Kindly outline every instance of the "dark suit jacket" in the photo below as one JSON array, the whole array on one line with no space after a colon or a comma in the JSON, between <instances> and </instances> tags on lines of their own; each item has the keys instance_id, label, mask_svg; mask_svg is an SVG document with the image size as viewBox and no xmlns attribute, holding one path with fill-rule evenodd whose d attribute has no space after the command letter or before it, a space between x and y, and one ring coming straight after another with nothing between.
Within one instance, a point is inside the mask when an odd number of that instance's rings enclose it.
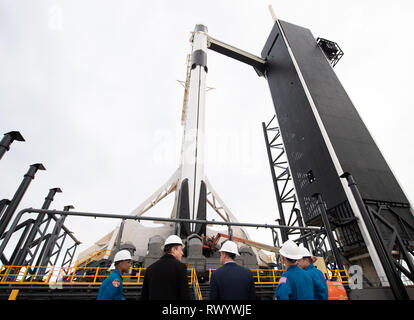
<instances>
[{"instance_id":1,"label":"dark suit jacket","mask_svg":"<svg viewBox=\"0 0 414 320\"><path fill-rule=\"evenodd\" d=\"M221 267L212 273L210 284L210 300L255 300L256 296L254 282L251 271L232 262L225 264Z\"/></svg>"},{"instance_id":2,"label":"dark suit jacket","mask_svg":"<svg viewBox=\"0 0 414 320\"><path fill-rule=\"evenodd\" d=\"M166 254L147 268L145 273L141 296L141 300L190 300L189 290L186 265L182 263L169 254Z\"/></svg>"}]
</instances>

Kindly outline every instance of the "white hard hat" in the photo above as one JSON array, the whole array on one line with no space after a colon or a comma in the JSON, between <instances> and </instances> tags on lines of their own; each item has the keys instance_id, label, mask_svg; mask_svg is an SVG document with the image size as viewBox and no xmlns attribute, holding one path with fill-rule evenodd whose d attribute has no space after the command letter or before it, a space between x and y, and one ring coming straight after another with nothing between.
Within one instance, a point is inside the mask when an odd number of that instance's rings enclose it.
<instances>
[{"instance_id":1,"label":"white hard hat","mask_svg":"<svg viewBox=\"0 0 414 320\"><path fill-rule=\"evenodd\" d=\"M225 242L224 242L219 251L221 251L231 253L238 255L239 255L238 248L235 242L229 240Z\"/></svg>"},{"instance_id":2,"label":"white hard hat","mask_svg":"<svg viewBox=\"0 0 414 320\"><path fill-rule=\"evenodd\" d=\"M309 250L305 247L303 246L305 245L301 244L299 246L300 255L301 253L302 257L311 257L312 255Z\"/></svg>"},{"instance_id":3,"label":"white hard hat","mask_svg":"<svg viewBox=\"0 0 414 320\"><path fill-rule=\"evenodd\" d=\"M182 245L184 248L184 245L180 237L176 235L169 235L171 236L167 237L166 242L165 240L164 246L171 245L171 244L175 244Z\"/></svg>"},{"instance_id":4,"label":"white hard hat","mask_svg":"<svg viewBox=\"0 0 414 320\"><path fill-rule=\"evenodd\" d=\"M118 261L129 260L133 259L132 258L130 252L127 250L121 250L116 253L114 259L114 263Z\"/></svg>"},{"instance_id":5,"label":"white hard hat","mask_svg":"<svg viewBox=\"0 0 414 320\"><path fill-rule=\"evenodd\" d=\"M300 252L299 248L294 241L290 240L287 240L282 246L279 252L280 254L281 255L285 257L290 259L297 260L302 258L301 252Z\"/></svg>"}]
</instances>

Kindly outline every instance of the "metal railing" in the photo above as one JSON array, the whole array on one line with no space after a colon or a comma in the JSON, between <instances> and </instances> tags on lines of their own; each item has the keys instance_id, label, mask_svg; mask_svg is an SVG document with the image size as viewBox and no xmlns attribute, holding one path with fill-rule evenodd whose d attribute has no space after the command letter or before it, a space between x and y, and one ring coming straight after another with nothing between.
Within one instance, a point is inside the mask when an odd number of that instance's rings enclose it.
<instances>
[{"instance_id":1,"label":"metal railing","mask_svg":"<svg viewBox=\"0 0 414 320\"><path fill-rule=\"evenodd\" d=\"M90 262L94 260L99 260L101 259L106 255L110 256L111 250L104 248L103 249L94 251L89 254L85 257L81 258L74 262L73 266L71 266L69 267L75 269L78 267L84 264L86 265Z\"/></svg>"},{"instance_id":2,"label":"metal railing","mask_svg":"<svg viewBox=\"0 0 414 320\"><path fill-rule=\"evenodd\" d=\"M197 274L194 268L191 268L191 273L189 285L192 285L195 290L195 296L196 300L203 300L202 294L201 291L198 280Z\"/></svg>"},{"instance_id":3,"label":"metal railing","mask_svg":"<svg viewBox=\"0 0 414 320\"><path fill-rule=\"evenodd\" d=\"M252 273L253 278L255 282L253 283L258 284L270 284L268 285L278 284L280 278L282 274L285 270L263 269L249 269ZM212 273L212 272L216 270L217 269L209 269L209 281L210 281Z\"/></svg>"},{"instance_id":4,"label":"metal railing","mask_svg":"<svg viewBox=\"0 0 414 320\"><path fill-rule=\"evenodd\" d=\"M330 270L328 268L328 281L334 281L339 282L343 284L348 284L349 282L349 275L348 270L344 269L340 269Z\"/></svg>"},{"instance_id":5,"label":"metal railing","mask_svg":"<svg viewBox=\"0 0 414 320\"><path fill-rule=\"evenodd\" d=\"M0 267L0 284L25 285L39 284L40 285L100 285L106 278L111 273L107 267L55 267L33 266L8 266L4 265ZM256 285L277 285L285 269L277 270L273 269L250 269ZM129 273L123 275L123 285L142 285L146 268L131 268ZM339 282L345 284L349 283L349 274L347 269L342 270L336 269L334 270L328 270L327 280ZM194 286L196 296L202 300L200 287L198 281L197 274L194 268L189 268L189 285ZM215 269L208 269L209 275L208 280L210 281L212 273ZM28 271L36 271L31 273Z\"/></svg>"},{"instance_id":6,"label":"metal railing","mask_svg":"<svg viewBox=\"0 0 414 320\"><path fill-rule=\"evenodd\" d=\"M279 284L279 281L285 269L280 269L276 270L272 269L267 270L265 269L251 269L252 275L256 285L275 285ZM345 270L334 269L336 270L328 270L327 281L334 281L339 282L343 284L349 283L349 275L348 270L344 269ZM209 280L210 282L212 272L217 269L209 269Z\"/></svg>"},{"instance_id":7,"label":"metal railing","mask_svg":"<svg viewBox=\"0 0 414 320\"><path fill-rule=\"evenodd\" d=\"M6 284L11 285L60 285L64 286L71 285L100 285L107 277L111 273L107 267L81 267L72 272L70 267L58 267L6 266L4 265L0 267L0 285ZM146 268L131 268L129 273L123 275L123 286L134 285L143 285L143 281ZM190 268L188 277L190 286L195 286L196 290L196 294L199 299L202 299L201 291L199 285L197 275L194 268ZM31 274L27 272L34 269L37 274ZM42 273L38 272L42 269ZM39 276L40 273L44 275Z\"/></svg>"}]
</instances>

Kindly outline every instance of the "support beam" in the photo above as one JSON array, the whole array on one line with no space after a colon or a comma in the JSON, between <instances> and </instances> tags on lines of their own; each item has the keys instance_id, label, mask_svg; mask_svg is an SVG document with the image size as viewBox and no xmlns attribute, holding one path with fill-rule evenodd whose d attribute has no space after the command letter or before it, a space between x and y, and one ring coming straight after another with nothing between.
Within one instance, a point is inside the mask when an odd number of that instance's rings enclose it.
<instances>
[{"instance_id":1,"label":"support beam","mask_svg":"<svg viewBox=\"0 0 414 320\"><path fill-rule=\"evenodd\" d=\"M280 193L277 181L277 179L274 166L274 162L271 151L271 146L267 132L267 128L264 122L262 122L262 126L265 140L265 142L268 158L271 174L274 188L275 192L277 206L278 208L279 218L280 224L285 225L286 225L286 223L284 215L284 211L282 206L282 202L280 197ZM288 236L286 230L281 230L281 235L282 241L283 243L287 241L288 240Z\"/></svg>"},{"instance_id":2,"label":"support beam","mask_svg":"<svg viewBox=\"0 0 414 320\"><path fill-rule=\"evenodd\" d=\"M43 256L40 261L40 266L48 266L50 259L53 255L53 250L56 245L65 220L66 220L67 216L68 215L63 214L58 220L55 225L50 238L46 244L45 249ZM70 209L75 208L71 205L67 206L65 206L63 212L67 213Z\"/></svg>"},{"instance_id":3,"label":"support beam","mask_svg":"<svg viewBox=\"0 0 414 320\"><path fill-rule=\"evenodd\" d=\"M12 218L14 213L33 179L35 178L35 175L38 170L46 170L42 164L38 163L30 166L29 170L24 176L24 178L16 192L13 198L5 211L0 220L0 237L4 233L8 225Z\"/></svg>"},{"instance_id":4,"label":"support beam","mask_svg":"<svg viewBox=\"0 0 414 320\"><path fill-rule=\"evenodd\" d=\"M116 246L116 251L118 252L120 249L122 237L125 223L125 219L123 219L120 226L118 233L118 236Z\"/></svg>"},{"instance_id":5,"label":"support beam","mask_svg":"<svg viewBox=\"0 0 414 320\"><path fill-rule=\"evenodd\" d=\"M40 230L39 230L44 218L45 214L40 213L36 219L34 224L20 253L15 257L11 260L13 265L23 265L35 239L38 233L41 234ZM41 209L49 209L51 204L54 199L55 194L63 191L59 188L53 188L49 190Z\"/></svg>"},{"instance_id":6,"label":"support beam","mask_svg":"<svg viewBox=\"0 0 414 320\"><path fill-rule=\"evenodd\" d=\"M2 199L1 201L0 199L0 217L1 217L4 211L10 203L10 200L6 199Z\"/></svg>"},{"instance_id":7,"label":"support beam","mask_svg":"<svg viewBox=\"0 0 414 320\"><path fill-rule=\"evenodd\" d=\"M62 263L61 267L70 266L71 266L73 259L74 258L77 247L79 245L78 243L74 243L72 246L67 249L64 257ZM68 257L68 260L66 260L66 257Z\"/></svg>"},{"instance_id":8,"label":"support beam","mask_svg":"<svg viewBox=\"0 0 414 320\"><path fill-rule=\"evenodd\" d=\"M257 56L242 50L220 41L209 36L208 39L208 48L212 50L234 59L252 66L255 69L259 76L264 76L266 67L266 61L263 59Z\"/></svg>"},{"instance_id":9,"label":"support beam","mask_svg":"<svg viewBox=\"0 0 414 320\"><path fill-rule=\"evenodd\" d=\"M369 236L374 246L375 253L379 258L381 265L385 272L389 284L396 300L409 300L408 294L402 282L392 261L392 257L390 252L387 252L385 244L370 215L366 208L353 177L350 173L344 173L340 178L345 178L352 193L362 217L361 217L368 231ZM370 252L370 256L372 257L372 252Z\"/></svg>"},{"instance_id":10,"label":"support beam","mask_svg":"<svg viewBox=\"0 0 414 320\"><path fill-rule=\"evenodd\" d=\"M317 206L319 207L324 227L325 228L329 243L330 247L335 259L338 269L343 270L344 268L340 253L339 253L333 233L332 229L329 222L328 216L326 210L326 205L323 200L321 194L314 194L313 197L317 199Z\"/></svg>"}]
</instances>

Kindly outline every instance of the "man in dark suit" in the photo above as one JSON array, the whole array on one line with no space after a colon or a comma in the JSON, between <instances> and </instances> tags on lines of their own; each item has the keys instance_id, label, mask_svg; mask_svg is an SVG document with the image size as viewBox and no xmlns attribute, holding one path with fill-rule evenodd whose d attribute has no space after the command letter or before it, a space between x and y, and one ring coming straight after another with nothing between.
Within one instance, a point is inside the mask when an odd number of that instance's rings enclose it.
<instances>
[{"instance_id":1,"label":"man in dark suit","mask_svg":"<svg viewBox=\"0 0 414 320\"><path fill-rule=\"evenodd\" d=\"M171 235L166 240L164 246L164 254L161 258L146 269L142 290L141 297L142 300L190 300L186 265L180 262L183 255L183 244L181 238L175 235Z\"/></svg>"},{"instance_id":2,"label":"man in dark suit","mask_svg":"<svg viewBox=\"0 0 414 320\"><path fill-rule=\"evenodd\" d=\"M212 274L210 282L210 300L255 300L256 296L254 282L251 271L236 264L234 260L237 254L239 256L237 245L232 241L229 240L224 242L220 250L220 263L223 265Z\"/></svg>"}]
</instances>

